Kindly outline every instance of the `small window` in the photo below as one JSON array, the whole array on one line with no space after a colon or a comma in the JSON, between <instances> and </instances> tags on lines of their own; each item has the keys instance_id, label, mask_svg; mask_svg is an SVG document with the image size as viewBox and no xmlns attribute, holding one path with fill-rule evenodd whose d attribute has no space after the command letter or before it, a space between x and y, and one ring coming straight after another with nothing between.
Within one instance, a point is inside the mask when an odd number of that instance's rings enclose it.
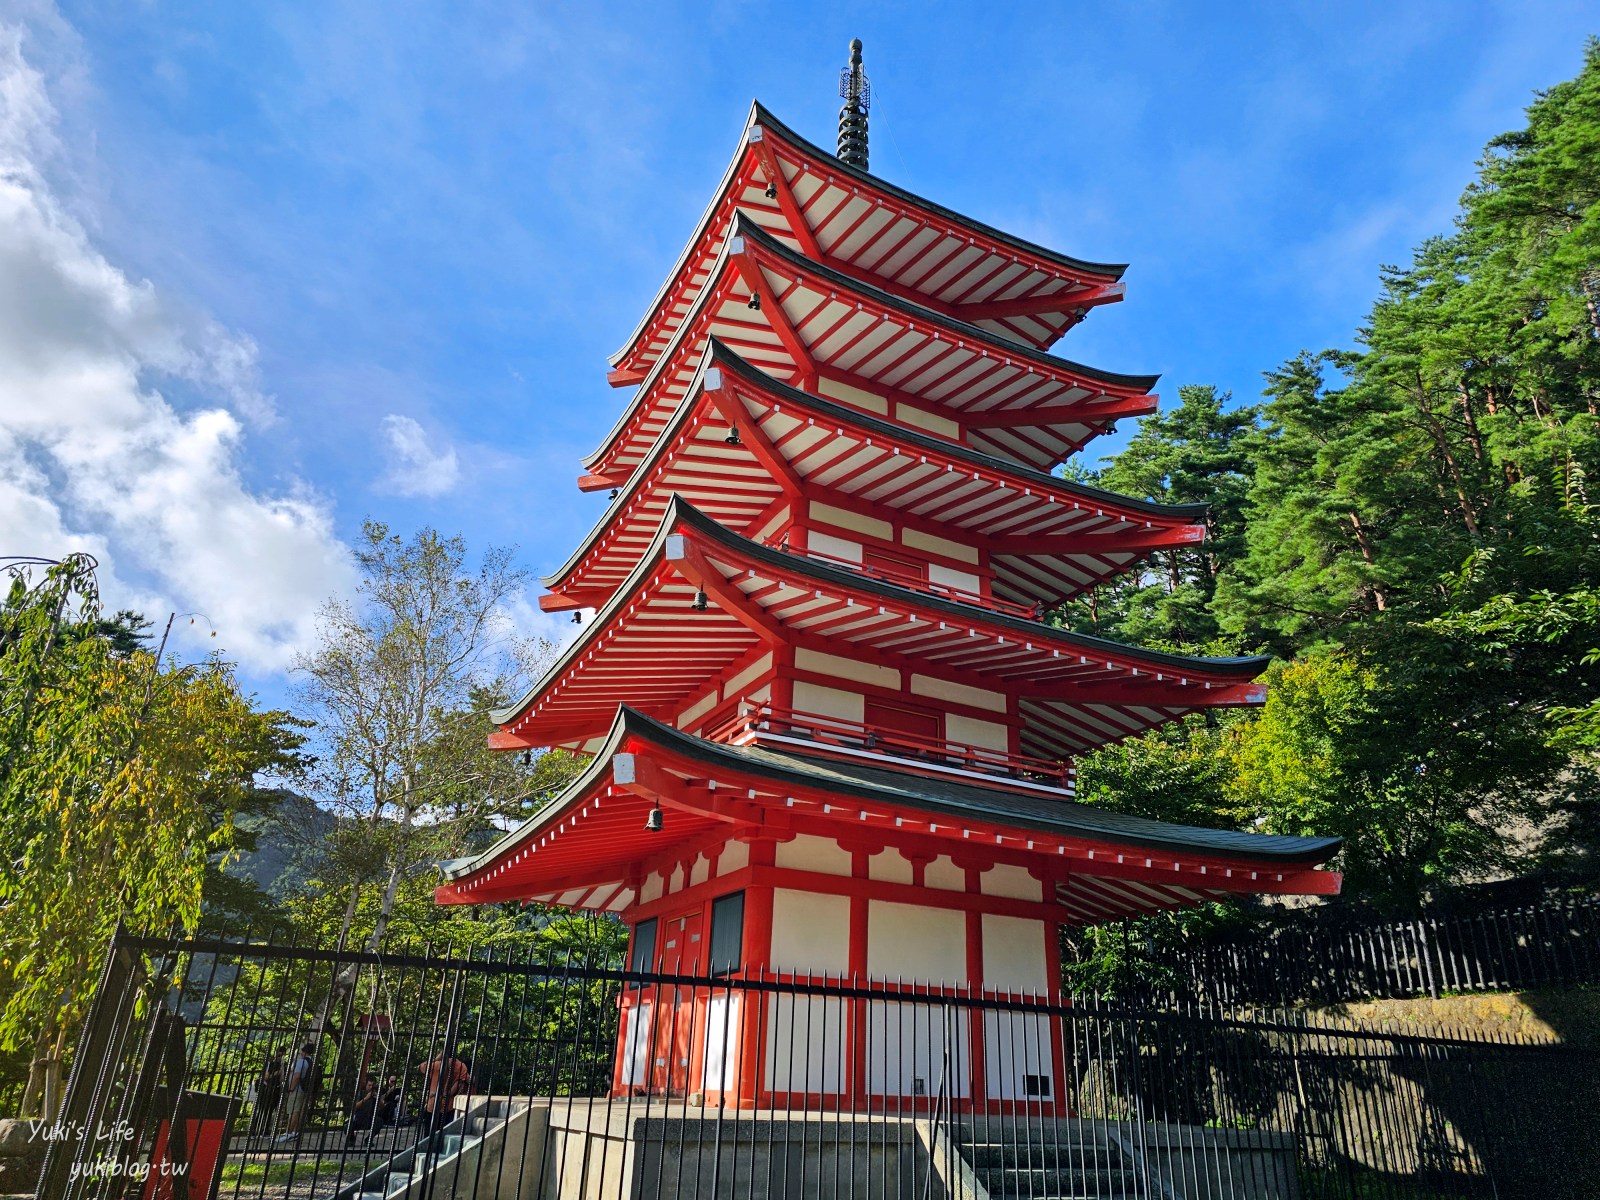
<instances>
[{"instance_id":1,"label":"small window","mask_svg":"<svg viewBox=\"0 0 1600 1200\"><path fill-rule=\"evenodd\" d=\"M1049 1076L1038 1074L1025 1074L1022 1076L1024 1087L1024 1094L1026 1098L1048 1098L1051 1093Z\"/></svg>"},{"instance_id":2,"label":"small window","mask_svg":"<svg viewBox=\"0 0 1600 1200\"><path fill-rule=\"evenodd\" d=\"M742 965L742 948L744 893L739 892L716 899L712 904L709 958L709 975L723 975L738 971Z\"/></svg>"},{"instance_id":3,"label":"small window","mask_svg":"<svg viewBox=\"0 0 1600 1200\"><path fill-rule=\"evenodd\" d=\"M629 966L631 972L648 973L655 971L656 955L657 921L654 917L637 923L633 929ZM634 983L629 986L637 988L640 984Z\"/></svg>"}]
</instances>

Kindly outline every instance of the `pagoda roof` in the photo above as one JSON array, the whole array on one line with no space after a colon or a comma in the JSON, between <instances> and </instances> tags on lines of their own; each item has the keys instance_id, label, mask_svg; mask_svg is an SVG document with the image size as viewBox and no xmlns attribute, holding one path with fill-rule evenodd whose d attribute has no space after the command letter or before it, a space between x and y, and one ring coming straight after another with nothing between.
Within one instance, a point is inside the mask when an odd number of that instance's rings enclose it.
<instances>
[{"instance_id":1,"label":"pagoda roof","mask_svg":"<svg viewBox=\"0 0 1600 1200\"><path fill-rule=\"evenodd\" d=\"M1266 658L1195 658L1132 647L918 591L751 541L674 497L639 564L577 639L522 699L490 715L503 730L494 740L502 748L576 744L600 735L624 702L661 716L672 712L717 676L773 646L792 646L900 669L1017 697L1026 718L1022 751L1043 758L1064 758L1144 731L1201 708L1255 704L1264 699L1264 688L1250 682L1267 664ZM698 590L709 597L703 612L691 607Z\"/></svg>"},{"instance_id":2,"label":"pagoda roof","mask_svg":"<svg viewBox=\"0 0 1600 1200\"><path fill-rule=\"evenodd\" d=\"M615 715L603 743L580 775L534 817L475 856L446 864L438 899L459 904L524 899L617 911L638 899L642 863L665 860L718 834L792 836L797 833L829 834L966 857L988 853L1003 861L1058 861L1057 899L1078 920L1095 921L1247 893L1335 893L1340 876L1315 868L1338 852L1342 840L1247 833L1170 824L1094 806L758 747L725 745L693 737L624 705ZM662 832L646 831L644 815L655 804L669 811Z\"/></svg>"},{"instance_id":3,"label":"pagoda roof","mask_svg":"<svg viewBox=\"0 0 1600 1200\"><path fill-rule=\"evenodd\" d=\"M737 152L689 241L637 327L611 361L625 379L640 376L663 353L704 283L721 241L737 211L809 256L1018 342L1042 349L1049 347L1091 307L1121 300L1124 265L1087 262L1038 246L947 209L845 163L791 131L758 103L752 105Z\"/></svg>"},{"instance_id":4,"label":"pagoda roof","mask_svg":"<svg viewBox=\"0 0 1600 1200\"><path fill-rule=\"evenodd\" d=\"M597 607L620 585L646 548L673 493L724 525L748 531L784 496L803 496L877 516L892 512L900 522L989 551L998 595L1018 604L1055 603L1125 570L1154 549L1198 542L1204 537L1205 504L1170 506L1123 496L1068 481L781 383L712 339L688 394L659 434L649 453L566 564L542 581L552 592L569 594L545 607ZM729 445L725 434L737 419L742 443Z\"/></svg>"},{"instance_id":5,"label":"pagoda roof","mask_svg":"<svg viewBox=\"0 0 1600 1200\"><path fill-rule=\"evenodd\" d=\"M936 312L794 253L739 213L685 316L600 447L583 460L596 487L616 486L634 470L691 384L708 339L717 337L758 368L790 381L821 380L917 407L971 429L973 443L989 452L1048 470L1120 418L1155 412L1156 399L1148 394L1159 376L1121 374L1092 368L1005 341L990 332ZM761 307L748 307L753 295Z\"/></svg>"}]
</instances>

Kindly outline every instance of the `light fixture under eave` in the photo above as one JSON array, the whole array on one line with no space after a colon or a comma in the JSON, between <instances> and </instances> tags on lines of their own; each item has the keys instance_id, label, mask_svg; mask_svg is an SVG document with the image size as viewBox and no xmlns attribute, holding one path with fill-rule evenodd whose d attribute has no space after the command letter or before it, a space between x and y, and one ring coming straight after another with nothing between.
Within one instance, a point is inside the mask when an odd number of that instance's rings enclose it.
<instances>
[{"instance_id":1,"label":"light fixture under eave","mask_svg":"<svg viewBox=\"0 0 1600 1200\"><path fill-rule=\"evenodd\" d=\"M730 426L729 430L723 441L730 446L738 446L742 444L737 426Z\"/></svg>"},{"instance_id":2,"label":"light fixture under eave","mask_svg":"<svg viewBox=\"0 0 1600 1200\"><path fill-rule=\"evenodd\" d=\"M775 181L768 184L764 194L769 200L775 200L778 195L778 189Z\"/></svg>"},{"instance_id":3,"label":"light fixture under eave","mask_svg":"<svg viewBox=\"0 0 1600 1200\"><path fill-rule=\"evenodd\" d=\"M582 625L582 616L581 612L575 611L572 616L572 623L576 625Z\"/></svg>"},{"instance_id":4,"label":"light fixture under eave","mask_svg":"<svg viewBox=\"0 0 1600 1200\"><path fill-rule=\"evenodd\" d=\"M761 307L761 302L759 294L752 292L747 301L747 308L759 311Z\"/></svg>"},{"instance_id":5,"label":"light fixture under eave","mask_svg":"<svg viewBox=\"0 0 1600 1200\"><path fill-rule=\"evenodd\" d=\"M659 806L653 806L648 815L644 830L651 832L660 832L663 828L663 812Z\"/></svg>"},{"instance_id":6,"label":"light fixture under eave","mask_svg":"<svg viewBox=\"0 0 1600 1200\"><path fill-rule=\"evenodd\" d=\"M693 611L702 612L707 611L708 603L707 594L702 590L697 590L695 596L692 606Z\"/></svg>"}]
</instances>

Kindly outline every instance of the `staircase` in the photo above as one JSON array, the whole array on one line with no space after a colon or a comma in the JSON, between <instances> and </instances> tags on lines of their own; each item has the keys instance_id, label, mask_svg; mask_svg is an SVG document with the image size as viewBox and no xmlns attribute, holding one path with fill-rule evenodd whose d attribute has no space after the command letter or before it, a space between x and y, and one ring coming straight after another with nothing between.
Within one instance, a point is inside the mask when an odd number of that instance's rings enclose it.
<instances>
[{"instance_id":1,"label":"staircase","mask_svg":"<svg viewBox=\"0 0 1600 1200\"><path fill-rule=\"evenodd\" d=\"M980 1194L995 1200L1159 1200L1164 1192L1141 1157L1124 1149L1124 1140L1113 1132L1080 1122L1047 1123L1039 1130L1007 1129L1005 1140L987 1140L984 1130L959 1130L955 1144Z\"/></svg>"},{"instance_id":2,"label":"staircase","mask_svg":"<svg viewBox=\"0 0 1600 1200\"><path fill-rule=\"evenodd\" d=\"M530 1109L526 1100L472 1096L461 1115L430 1137L404 1150L336 1194L335 1200L414 1200L425 1195L436 1200L466 1200L477 1195L480 1182L485 1199L493 1197L503 1174L501 1161L507 1157L508 1134L524 1126ZM523 1148L517 1145L512 1160L504 1164L515 1182Z\"/></svg>"}]
</instances>

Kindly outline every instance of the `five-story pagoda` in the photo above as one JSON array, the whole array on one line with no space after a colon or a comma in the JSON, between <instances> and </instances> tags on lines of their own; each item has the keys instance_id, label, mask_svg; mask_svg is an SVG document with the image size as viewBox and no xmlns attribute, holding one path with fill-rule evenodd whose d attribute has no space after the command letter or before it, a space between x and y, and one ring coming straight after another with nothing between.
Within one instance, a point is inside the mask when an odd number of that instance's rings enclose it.
<instances>
[{"instance_id":1,"label":"five-story pagoda","mask_svg":"<svg viewBox=\"0 0 1600 1200\"><path fill-rule=\"evenodd\" d=\"M803 1019L764 1020L757 992L628 991L615 1085L765 1107L804 1093L847 1108L910 1102L928 1090L930 1031L908 1022L894 996L931 985L1060 999L1059 928L1249 893L1333 894L1339 877L1321 869L1338 842L1178 827L1074 803L1073 757L1204 708L1260 703L1260 658L1181 658L1043 625L1039 613L1136 565L1149 551L1202 540L1204 507L1159 505L1072 484L1050 472L1118 419L1155 412L1154 377L1110 374L1047 353L1092 308L1122 299L1122 266L1083 262L1031 245L884 183L866 172L866 83L854 43L836 157L801 139L757 104L711 206L608 378L634 392L578 483L613 495L603 518L546 584L546 610L595 610L579 637L525 697L497 715L497 748L567 747L589 757L585 771L533 819L474 858L448 865L441 903L523 900L614 913L631 927L631 967L648 972L851 983L874 998L793 1000ZM966 1054L957 1093L977 1105L1061 1104L1061 1048L1018 1027L1030 1014L992 1010L958 1032Z\"/></svg>"}]
</instances>

